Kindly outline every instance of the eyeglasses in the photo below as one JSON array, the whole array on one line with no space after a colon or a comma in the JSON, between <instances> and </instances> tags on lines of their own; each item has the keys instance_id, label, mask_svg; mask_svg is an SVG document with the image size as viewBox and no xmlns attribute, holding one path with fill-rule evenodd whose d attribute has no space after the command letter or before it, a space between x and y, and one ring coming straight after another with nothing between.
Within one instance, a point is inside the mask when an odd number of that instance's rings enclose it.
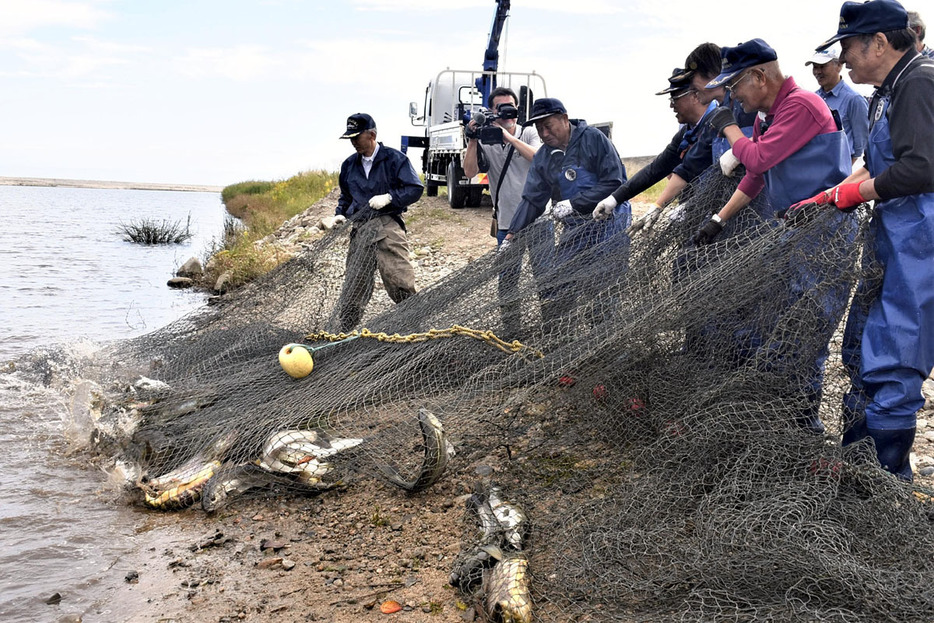
<instances>
[{"instance_id":1,"label":"eyeglasses","mask_svg":"<svg viewBox=\"0 0 934 623\"><path fill-rule=\"evenodd\" d=\"M674 102L675 101L686 96L696 92L696 90L694 89L690 89L680 94L670 96L670 101Z\"/></svg>"},{"instance_id":2,"label":"eyeglasses","mask_svg":"<svg viewBox=\"0 0 934 623\"><path fill-rule=\"evenodd\" d=\"M753 72L745 72L741 77L734 81L730 84L724 86L725 91L732 93L738 84L747 77L749 77Z\"/></svg>"}]
</instances>

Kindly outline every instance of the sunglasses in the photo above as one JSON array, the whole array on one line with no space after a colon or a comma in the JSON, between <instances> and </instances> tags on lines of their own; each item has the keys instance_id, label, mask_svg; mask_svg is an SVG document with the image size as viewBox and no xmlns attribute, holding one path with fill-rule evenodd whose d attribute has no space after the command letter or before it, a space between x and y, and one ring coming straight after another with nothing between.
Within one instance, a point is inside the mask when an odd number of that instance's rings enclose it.
<instances>
[{"instance_id":1,"label":"sunglasses","mask_svg":"<svg viewBox=\"0 0 934 623\"><path fill-rule=\"evenodd\" d=\"M670 100L673 102L679 99L696 92L696 90L694 89L690 89L680 94L670 96Z\"/></svg>"}]
</instances>

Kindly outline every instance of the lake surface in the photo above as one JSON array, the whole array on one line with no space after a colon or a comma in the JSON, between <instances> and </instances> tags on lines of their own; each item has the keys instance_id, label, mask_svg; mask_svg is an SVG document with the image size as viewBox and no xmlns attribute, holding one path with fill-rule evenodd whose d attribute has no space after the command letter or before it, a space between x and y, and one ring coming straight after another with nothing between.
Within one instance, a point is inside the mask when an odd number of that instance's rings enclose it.
<instances>
[{"instance_id":1,"label":"lake surface","mask_svg":"<svg viewBox=\"0 0 934 623\"><path fill-rule=\"evenodd\" d=\"M87 386L71 375L70 358L92 353L98 343L146 334L205 304L204 294L169 289L165 283L190 256L203 259L213 239L221 237L225 212L217 193L0 186L0 369L0 522L0 621L58 621L64 616L83 616L85 621L124 620L108 609L108 594L125 573L120 560L136 550L135 528L140 520L140 512L119 502L115 487L100 469L90 467L81 447L90 431L74 406L86 402ZM173 223L189 221L193 239L181 245L143 246L122 241L119 226L145 218ZM24 371L9 372L9 361Z\"/></svg>"}]
</instances>

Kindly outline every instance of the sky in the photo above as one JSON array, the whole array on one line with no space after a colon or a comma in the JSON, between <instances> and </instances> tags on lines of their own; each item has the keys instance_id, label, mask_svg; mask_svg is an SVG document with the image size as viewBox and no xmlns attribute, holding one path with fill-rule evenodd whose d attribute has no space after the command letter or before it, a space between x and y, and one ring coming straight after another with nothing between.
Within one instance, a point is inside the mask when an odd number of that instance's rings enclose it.
<instances>
[{"instance_id":1,"label":"sky","mask_svg":"<svg viewBox=\"0 0 934 623\"><path fill-rule=\"evenodd\" d=\"M496 4L491 0L0 0L0 109L4 121L0 149L0 176L222 185L253 179L278 180L312 169L337 170L352 147L339 139L349 114L367 111L377 120L379 141L398 149L401 135L423 133L409 122L408 102L423 103L426 85L443 69L480 70ZM659 153L678 127L665 97L654 95L697 44L707 41L729 46L758 36L777 49L781 69L811 91L818 87L805 63L815 46L836 33L840 3L832 0L749 1L740 12L737 4L700 0L514 0L500 46L500 71L536 71L545 78L548 95L563 100L572 118L614 123L613 139L622 157Z\"/></svg>"}]
</instances>

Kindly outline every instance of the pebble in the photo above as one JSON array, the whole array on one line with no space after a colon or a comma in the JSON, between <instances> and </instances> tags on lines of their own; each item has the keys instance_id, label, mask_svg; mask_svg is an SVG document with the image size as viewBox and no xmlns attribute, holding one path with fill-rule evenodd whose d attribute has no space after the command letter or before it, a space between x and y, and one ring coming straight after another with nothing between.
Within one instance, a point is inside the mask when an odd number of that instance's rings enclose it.
<instances>
[{"instance_id":1,"label":"pebble","mask_svg":"<svg viewBox=\"0 0 934 623\"><path fill-rule=\"evenodd\" d=\"M918 472L920 476L929 476L934 475L934 466L928 466L921 468Z\"/></svg>"},{"instance_id":2,"label":"pebble","mask_svg":"<svg viewBox=\"0 0 934 623\"><path fill-rule=\"evenodd\" d=\"M287 571L288 571L292 569L296 566L295 562L289 559L283 559L282 562L282 567Z\"/></svg>"},{"instance_id":3,"label":"pebble","mask_svg":"<svg viewBox=\"0 0 934 623\"><path fill-rule=\"evenodd\" d=\"M284 560L280 557L270 557L256 563L257 568L268 568L277 564L281 564Z\"/></svg>"},{"instance_id":4,"label":"pebble","mask_svg":"<svg viewBox=\"0 0 934 623\"><path fill-rule=\"evenodd\" d=\"M919 418L916 423L916 427L919 429L923 429L928 427L928 420L923 418Z\"/></svg>"},{"instance_id":5,"label":"pebble","mask_svg":"<svg viewBox=\"0 0 934 623\"><path fill-rule=\"evenodd\" d=\"M923 437L928 440L930 441L934 441L934 431L929 430L924 433L923 432Z\"/></svg>"}]
</instances>

